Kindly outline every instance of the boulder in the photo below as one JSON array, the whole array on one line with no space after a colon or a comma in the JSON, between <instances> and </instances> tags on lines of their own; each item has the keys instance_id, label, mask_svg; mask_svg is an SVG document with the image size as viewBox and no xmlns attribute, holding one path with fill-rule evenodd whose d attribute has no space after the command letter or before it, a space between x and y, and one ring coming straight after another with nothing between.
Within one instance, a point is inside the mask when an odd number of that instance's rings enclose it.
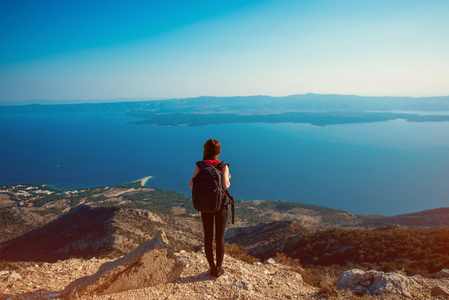
<instances>
[{"instance_id":1,"label":"boulder","mask_svg":"<svg viewBox=\"0 0 449 300\"><path fill-rule=\"evenodd\" d=\"M11 273L7 270L2 270L4 271L0 271L0 280L4 280L5 277L6 279L9 275Z\"/></svg>"},{"instance_id":2,"label":"boulder","mask_svg":"<svg viewBox=\"0 0 449 300\"><path fill-rule=\"evenodd\" d=\"M414 288L418 288L415 281L404 275L397 273L387 273L376 271L364 271L357 269L349 270L343 273L339 277L335 288L340 289L348 289L357 293L358 294L366 294L374 296L385 294L397 294L409 298L411 297L411 292Z\"/></svg>"},{"instance_id":3,"label":"boulder","mask_svg":"<svg viewBox=\"0 0 449 300\"><path fill-rule=\"evenodd\" d=\"M360 278L363 277L363 276L365 272L361 270L357 269L354 269L346 271L339 276L338 280L337 285L341 286L342 288L353 287L355 288L360 282Z\"/></svg>"},{"instance_id":4,"label":"boulder","mask_svg":"<svg viewBox=\"0 0 449 300\"><path fill-rule=\"evenodd\" d=\"M63 297L72 298L87 294L108 294L146 287L164 283L171 282L178 279L184 267L173 253L164 234L161 230L154 239L145 242L131 252L116 260L103 264L95 274L76 280L68 285L62 293Z\"/></svg>"},{"instance_id":5,"label":"boulder","mask_svg":"<svg viewBox=\"0 0 449 300\"><path fill-rule=\"evenodd\" d=\"M15 281L22 280L22 276L18 273L14 271L12 271L8 278L8 281Z\"/></svg>"}]
</instances>

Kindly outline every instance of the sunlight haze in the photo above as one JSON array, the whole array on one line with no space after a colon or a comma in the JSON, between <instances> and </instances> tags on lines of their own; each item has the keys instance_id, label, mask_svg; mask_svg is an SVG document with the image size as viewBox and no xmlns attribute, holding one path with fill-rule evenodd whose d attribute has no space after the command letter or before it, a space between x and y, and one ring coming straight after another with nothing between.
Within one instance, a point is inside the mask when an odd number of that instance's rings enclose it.
<instances>
[{"instance_id":1,"label":"sunlight haze","mask_svg":"<svg viewBox=\"0 0 449 300\"><path fill-rule=\"evenodd\" d=\"M279 96L308 93L331 94L353 94L365 96L449 96L449 1L430 0L426 1L367 1L341 0L335 1L127 1L1 1L0 6L1 41L0 60L0 103L35 99L80 100L127 98L181 98L203 96L227 96L266 95Z\"/></svg>"}]
</instances>

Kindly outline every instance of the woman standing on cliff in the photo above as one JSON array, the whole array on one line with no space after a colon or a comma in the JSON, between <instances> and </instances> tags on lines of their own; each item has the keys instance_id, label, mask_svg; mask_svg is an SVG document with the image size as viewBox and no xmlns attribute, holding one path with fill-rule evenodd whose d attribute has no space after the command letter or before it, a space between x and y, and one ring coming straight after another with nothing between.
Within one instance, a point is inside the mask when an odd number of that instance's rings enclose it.
<instances>
[{"instance_id":1,"label":"woman standing on cliff","mask_svg":"<svg viewBox=\"0 0 449 300\"><path fill-rule=\"evenodd\" d=\"M209 213L201 212L201 218L204 230L205 248L206 257L210 267L210 273L211 277L219 277L224 274L224 270L222 268L224 253L224 235L226 227L228 215L228 205L224 205L222 209L214 213ZM221 151L221 145L216 139L209 139L204 145L203 159L202 163L206 165L212 165L218 168L222 173L222 188L226 190L229 188L231 176L229 172L229 165L219 161L219 155ZM190 188L193 189L194 179L200 171L200 167L196 166L192 177L189 183ZM215 222L216 258L216 264L214 261L213 247L214 227Z\"/></svg>"}]
</instances>

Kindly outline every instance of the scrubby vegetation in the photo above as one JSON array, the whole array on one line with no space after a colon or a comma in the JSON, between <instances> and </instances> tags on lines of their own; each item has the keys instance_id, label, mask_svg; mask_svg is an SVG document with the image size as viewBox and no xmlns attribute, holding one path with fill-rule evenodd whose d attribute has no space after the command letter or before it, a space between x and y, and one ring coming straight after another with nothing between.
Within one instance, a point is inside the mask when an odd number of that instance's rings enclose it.
<instances>
[{"instance_id":1,"label":"scrubby vegetation","mask_svg":"<svg viewBox=\"0 0 449 300\"><path fill-rule=\"evenodd\" d=\"M16 215L15 215L11 209L0 209L0 227L3 227L8 225L13 224L19 221L19 220Z\"/></svg>"},{"instance_id":2,"label":"scrubby vegetation","mask_svg":"<svg viewBox=\"0 0 449 300\"><path fill-rule=\"evenodd\" d=\"M300 211L307 215L315 216L319 216L323 222L337 225L349 220L349 219L356 220L360 218L365 218L374 217L376 216L359 216L340 210L333 209L321 206L275 200L261 201L243 201L235 200L236 208L236 220L244 220L245 224L253 225L264 222L270 222L274 220L272 214L284 213L284 220L289 220L288 216L290 215L291 219L295 219L295 215Z\"/></svg>"},{"instance_id":3,"label":"scrubby vegetation","mask_svg":"<svg viewBox=\"0 0 449 300\"><path fill-rule=\"evenodd\" d=\"M65 199L68 199L71 207L73 207L79 204L81 200L86 199L87 199L91 200L95 198L89 198L101 191L104 189L102 188L91 188L79 192L76 194L72 195L69 197L60 193L64 191L53 189L51 190L56 192L56 193L48 195L44 195L38 199L33 202L35 207L41 207L46 204L52 202Z\"/></svg>"},{"instance_id":4,"label":"scrubby vegetation","mask_svg":"<svg viewBox=\"0 0 449 300\"><path fill-rule=\"evenodd\" d=\"M152 211L164 213L168 214L172 213L172 208L178 206L182 207L186 209L186 214L192 214L196 213L190 198L182 194L171 191L170 191L157 188L153 189L144 189L138 192L130 194L123 195L121 198L132 201L124 205L131 208L147 209Z\"/></svg>"},{"instance_id":5,"label":"scrubby vegetation","mask_svg":"<svg viewBox=\"0 0 449 300\"><path fill-rule=\"evenodd\" d=\"M249 255L244 251L244 247L234 244L225 244L225 252L226 254L231 256L232 257L248 263L252 263L261 261L257 258ZM215 243L214 246L215 248Z\"/></svg>"},{"instance_id":6,"label":"scrubby vegetation","mask_svg":"<svg viewBox=\"0 0 449 300\"><path fill-rule=\"evenodd\" d=\"M443 269L449 265L449 253L446 248L449 243L449 229L424 230L396 229L377 231L359 229L355 230L333 229L332 230L318 231L303 236L293 245L289 245L284 249L284 253L295 253L292 257L298 259L304 266L311 267L336 265L350 267L360 267L366 269L377 269L383 271L403 270L408 275L420 274L425 276Z\"/></svg>"},{"instance_id":7,"label":"scrubby vegetation","mask_svg":"<svg viewBox=\"0 0 449 300\"><path fill-rule=\"evenodd\" d=\"M293 271L300 273L305 283L321 288L320 293L324 295L331 296L335 294L335 290L334 287L338 279L338 275L347 269L344 267L339 266L325 267L314 267L304 268L300 263L300 259L293 259L283 253L277 253L274 259L278 263L291 267Z\"/></svg>"},{"instance_id":8,"label":"scrubby vegetation","mask_svg":"<svg viewBox=\"0 0 449 300\"><path fill-rule=\"evenodd\" d=\"M142 185L140 181L136 181L132 182L124 184L117 186L117 188L134 188L138 189L142 187Z\"/></svg>"}]
</instances>

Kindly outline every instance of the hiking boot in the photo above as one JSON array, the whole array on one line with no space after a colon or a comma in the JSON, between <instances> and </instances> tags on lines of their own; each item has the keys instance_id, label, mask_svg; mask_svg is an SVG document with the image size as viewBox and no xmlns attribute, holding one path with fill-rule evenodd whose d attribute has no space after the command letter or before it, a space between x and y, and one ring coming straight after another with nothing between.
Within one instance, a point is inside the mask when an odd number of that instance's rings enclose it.
<instances>
[{"instance_id":1,"label":"hiking boot","mask_svg":"<svg viewBox=\"0 0 449 300\"><path fill-rule=\"evenodd\" d=\"M219 277L217 273L217 269L218 268L214 267L210 269L210 276L215 278Z\"/></svg>"},{"instance_id":2,"label":"hiking boot","mask_svg":"<svg viewBox=\"0 0 449 300\"><path fill-rule=\"evenodd\" d=\"M216 274L217 276L216 275L217 278L223 275L224 273L223 267L222 269L221 267L216 270Z\"/></svg>"}]
</instances>

